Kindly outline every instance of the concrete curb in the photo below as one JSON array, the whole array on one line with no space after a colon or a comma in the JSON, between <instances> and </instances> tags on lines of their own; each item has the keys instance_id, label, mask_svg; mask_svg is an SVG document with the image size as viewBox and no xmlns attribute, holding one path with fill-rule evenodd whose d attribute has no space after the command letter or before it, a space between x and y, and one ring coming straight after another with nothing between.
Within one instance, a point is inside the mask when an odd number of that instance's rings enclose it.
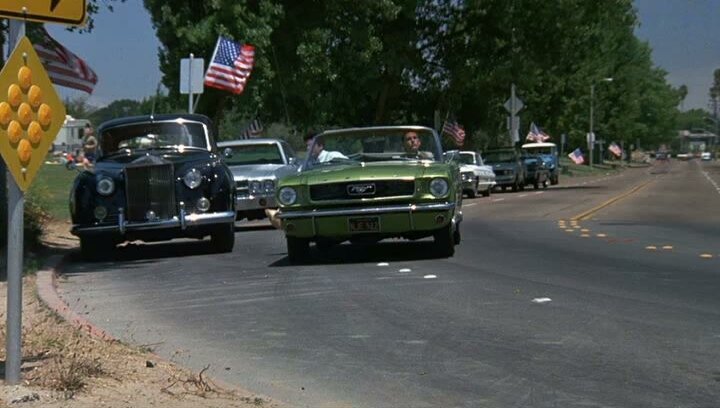
<instances>
[{"instance_id":1,"label":"concrete curb","mask_svg":"<svg viewBox=\"0 0 720 408\"><path fill-rule=\"evenodd\" d=\"M53 311L77 329L97 338L109 341L118 341L106 331L96 326L90 321L74 312L60 297L57 292L56 272L66 260L67 255L52 255L37 273L37 278L36 283L38 295L41 301Z\"/></svg>"}]
</instances>

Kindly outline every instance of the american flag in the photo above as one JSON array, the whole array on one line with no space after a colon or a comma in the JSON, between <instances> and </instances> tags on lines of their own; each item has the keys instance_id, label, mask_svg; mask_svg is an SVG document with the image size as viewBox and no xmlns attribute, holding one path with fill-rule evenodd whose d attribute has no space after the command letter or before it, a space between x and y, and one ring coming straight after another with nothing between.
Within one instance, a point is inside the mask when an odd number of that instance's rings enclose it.
<instances>
[{"instance_id":1,"label":"american flag","mask_svg":"<svg viewBox=\"0 0 720 408\"><path fill-rule=\"evenodd\" d=\"M582 152L580 149L581 148L577 148L567 156L576 164L583 164L584 162L584 158Z\"/></svg>"},{"instance_id":2,"label":"american flag","mask_svg":"<svg viewBox=\"0 0 720 408\"><path fill-rule=\"evenodd\" d=\"M457 146L461 146L464 144L465 136L465 132L462 126L458 124L456 120L447 121L443 124L442 133L447 134L452 138Z\"/></svg>"},{"instance_id":3,"label":"american flag","mask_svg":"<svg viewBox=\"0 0 720 408\"><path fill-rule=\"evenodd\" d=\"M52 83L57 85L80 90L91 94L98 80L96 73L89 67L85 61L70 51L50 36L43 26L39 31L41 35L40 40L34 44L34 48L38 55Z\"/></svg>"},{"instance_id":4,"label":"american flag","mask_svg":"<svg viewBox=\"0 0 720 408\"><path fill-rule=\"evenodd\" d=\"M610 144L608 148L616 157L621 157L622 155L622 149L614 142Z\"/></svg>"},{"instance_id":5,"label":"american flag","mask_svg":"<svg viewBox=\"0 0 720 408\"><path fill-rule=\"evenodd\" d=\"M260 120L256 118L248 125L241 135L241 139L246 139L258 137L263 131L263 126Z\"/></svg>"},{"instance_id":6,"label":"american flag","mask_svg":"<svg viewBox=\"0 0 720 408\"><path fill-rule=\"evenodd\" d=\"M526 140L541 143L539 142L544 142L550 139L550 136L543 131L533 122L531 124L530 130L526 137Z\"/></svg>"},{"instance_id":7,"label":"american flag","mask_svg":"<svg viewBox=\"0 0 720 408\"><path fill-rule=\"evenodd\" d=\"M218 39L214 53L204 79L205 85L239 94L243 92L245 85L253 67L255 50L254 46L247 44L241 45L220 35Z\"/></svg>"}]
</instances>

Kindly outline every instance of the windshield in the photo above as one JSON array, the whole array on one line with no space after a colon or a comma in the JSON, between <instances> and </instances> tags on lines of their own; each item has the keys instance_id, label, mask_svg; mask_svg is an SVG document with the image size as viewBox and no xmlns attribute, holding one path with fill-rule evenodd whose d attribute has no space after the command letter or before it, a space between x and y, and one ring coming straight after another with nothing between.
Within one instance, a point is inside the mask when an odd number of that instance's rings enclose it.
<instances>
[{"instance_id":1,"label":"windshield","mask_svg":"<svg viewBox=\"0 0 720 408\"><path fill-rule=\"evenodd\" d=\"M550 155L554 154L554 148L549 146L544 146L546 147L523 147L523 150L528 152L530 154L537 154Z\"/></svg>"},{"instance_id":2,"label":"windshield","mask_svg":"<svg viewBox=\"0 0 720 408\"><path fill-rule=\"evenodd\" d=\"M120 126L104 130L101 136L100 145L104 156L121 151L151 149L182 148L195 148L208 149L208 140L204 124L193 122L155 122L153 123L143 123Z\"/></svg>"},{"instance_id":3,"label":"windshield","mask_svg":"<svg viewBox=\"0 0 720 408\"><path fill-rule=\"evenodd\" d=\"M317 136L308 143L308 153L304 168L342 164L359 164L367 162L428 161L435 161L442 158L441 149L437 137L431 130L422 128L394 128L387 128L351 129L327 132Z\"/></svg>"},{"instance_id":4,"label":"windshield","mask_svg":"<svg viewBox=\"0 0 720 408\"><path fill-rule=\"evenodd\" d=\"M242 165L265 164L284 164L280 150L277 144L251 144L249 145L237 145L224 147L222 150L225 161L228 165Z\"/></svg>"},{"instance_id":5,"label":"windshield","mask_svg":"<svg viewBox=\"0 0 720 408\"><path fill-rule=\"evenodd\" d=\"M484 154L485 163L492 164L490 163L495 163L510 162L515 161L516 157L514 151L491 151Z\"/></svg>"},{"instance_id":6,"label":"windshield","mask_svg":"<svg viewBox=\"0 0 720 408\"><path fill-rule=\"evenodd\" d=\"M460 153L460 162L463 164L475 164L475 157L473 154L469 153Z\"/></svg>"}]
</instances>

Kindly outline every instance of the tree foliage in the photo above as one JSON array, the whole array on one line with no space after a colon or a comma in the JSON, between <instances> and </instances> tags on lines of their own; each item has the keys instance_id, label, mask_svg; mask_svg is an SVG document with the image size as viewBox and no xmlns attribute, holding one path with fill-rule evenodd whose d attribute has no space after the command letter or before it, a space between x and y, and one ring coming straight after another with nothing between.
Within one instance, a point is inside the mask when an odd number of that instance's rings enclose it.
<instances>
[{"instance_id":1,"label":"tree foliage","mask_svg":"<svg viewBox=\"0 0 720 408\"><path fill-rule=\"evenodd\" d=\"M222 122L226 117L236 124L258 115L264 122L280 122L300 130L313 126L327 127L378 124L414 123L434 126L434 112L439 111L441 120L453 114L475 138L475 144L507 141L505 102L514 83L526 107L521 113L521 128L526 130L530 122L538 123L558 141L560 133L568 134L571 145L582 146L589 127L590 87L595 85L595 132L603 139L644 143L673 137L677 108L685 93L668 85L665 72L652 64L650 47L633 34L638 21L631 0L607 0L599 3L580 0L556 0L548 3L535 0L446 0L416 1L402 0L332 1L260 0L237 2L231 0L193 1L178 5L159 0L144 0L162 45L158 55L169 97L180 107L184 97L177 93L180 60L192 53L209 61L219 34L256 45L256 65L244 94L238 96L206 87L197 109ZM238 126L220 124L225 133L240 132ZM610 84L600 81L608 76L615 79Z\"/></svg>"}]
</instances>

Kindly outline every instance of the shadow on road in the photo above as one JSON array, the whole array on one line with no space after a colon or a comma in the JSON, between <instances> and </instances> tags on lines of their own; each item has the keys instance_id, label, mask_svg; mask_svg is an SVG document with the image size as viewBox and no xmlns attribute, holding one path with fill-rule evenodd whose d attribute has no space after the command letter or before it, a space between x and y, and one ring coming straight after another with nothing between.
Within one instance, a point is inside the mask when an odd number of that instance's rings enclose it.
<instances>
[{"instance_id":1,"label":"shadow on road","mask_svg":"<svg viewBox=\"0 0 720 408\"><path fill-rule=\"evenodd\" d=\"M344 243L333 247L323 252L311 244L307 259L302 265L327 265L357 263L390 262L435 259L446 259L438 255L433 240L413 241L391 240L372 245L368 244L358 244ZM288 258L285 257L268 265L270 267L280 267L295 266L289 263Z\"/></svg>"}]
</instances>

